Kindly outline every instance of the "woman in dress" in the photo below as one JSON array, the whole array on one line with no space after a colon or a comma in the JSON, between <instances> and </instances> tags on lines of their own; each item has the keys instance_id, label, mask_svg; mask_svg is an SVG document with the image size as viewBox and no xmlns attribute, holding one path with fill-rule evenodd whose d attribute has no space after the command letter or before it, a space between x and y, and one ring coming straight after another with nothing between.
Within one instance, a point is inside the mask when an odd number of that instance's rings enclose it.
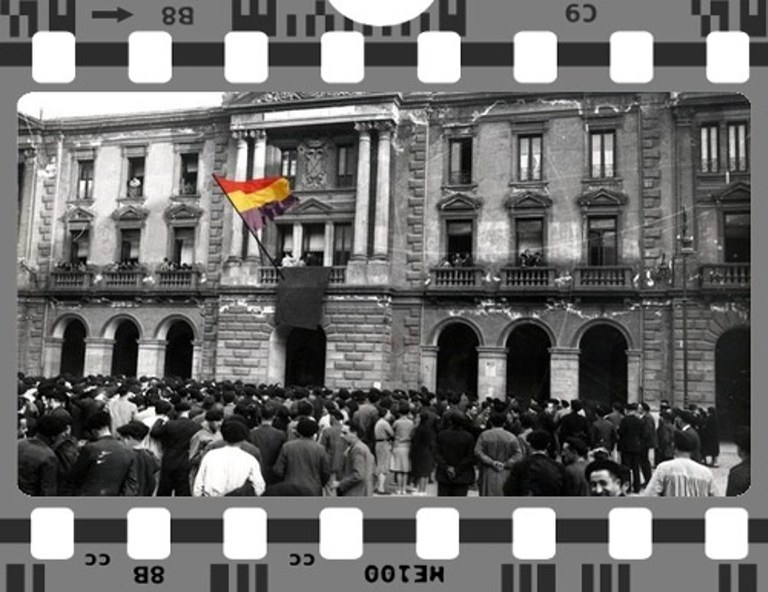
<instances>
[{"instance_id":1,"label":"woman in dress","mask_svg":"<svg viewBox=\"0 0 768 592\"><path fill-rule=\"evenodd\" d=\"M411 440L414 429L414 423L410 415L410 405L407 401L401 400L397 408L396 413L397 418L392 426L394 434L394 444L392 448L390 470L394 473L397 489L396 495L405 495L409 474L411 470L410 461Z\"/></svg>"},{"instance_id":2,"label":"woman in dress","mask_svg":"<svg viewBox=\"0 0 768 592\"><path fill-rule=\"evenodd\" d=\"M435 467L435 449L437 430L437 417L433 414L426 410L422 410L417 419L411 442L411 477L417 482L417 495L422 496L426 495L427 482Z\"/></svg>"}]
</instances>

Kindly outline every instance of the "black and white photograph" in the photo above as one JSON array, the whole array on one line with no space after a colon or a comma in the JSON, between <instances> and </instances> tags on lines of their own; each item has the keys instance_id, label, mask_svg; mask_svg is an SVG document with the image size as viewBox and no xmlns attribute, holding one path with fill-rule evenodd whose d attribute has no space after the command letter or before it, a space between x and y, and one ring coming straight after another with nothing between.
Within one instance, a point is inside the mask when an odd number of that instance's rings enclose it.
<instances>
[{"instance_id":1,"label":"black and white photograph","mask_svg":"<svg viewBox=\"0 0 768 592\"><path fill-rule=\"evenodd\" d=\"M259 92L202 93L30 93L17 102L17 412L18 488L29 496L171 496L458 497L591 496L714 497L742 495L750 486L750 318L751 202L750 103L742 94L715 92Z\"/></svg>"}]
</instances>

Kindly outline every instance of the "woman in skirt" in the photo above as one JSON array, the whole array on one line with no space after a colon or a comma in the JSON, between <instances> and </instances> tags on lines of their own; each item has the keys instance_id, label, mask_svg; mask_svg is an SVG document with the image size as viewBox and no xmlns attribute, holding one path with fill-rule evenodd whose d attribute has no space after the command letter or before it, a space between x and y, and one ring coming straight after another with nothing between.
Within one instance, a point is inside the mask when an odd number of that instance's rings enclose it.
<instances>
[{"instance_id":1,"label":"woman in skirt","mask_svg":"<svg viewBox=\"0 0 768 592\"><path fill-rule=\"evenodd\" d=\"M428 411L422 410L418 417L418 421L413 433L411 445L411 477L417 482L417 495L422 496L426 495L427 482L435 467L435 448L437 432L437 417Z\"/></svg>"},{"instance_id":2,"label":"woman in skirt","mask_svg":"<svg viewBox=\"0 0 768 592\"><path fill-rule=\"evenodd\" d=\"M406 495L406 486L411 468L410 461L411 440L414 427L414 423L410 415L410 404L406 401L400 401L399 405L396 410L396 414L397 418L392 426L394 434L394 444L392 449L390 469L395 476L397 488L397 495Z\"/></svg>"}]
</instances>

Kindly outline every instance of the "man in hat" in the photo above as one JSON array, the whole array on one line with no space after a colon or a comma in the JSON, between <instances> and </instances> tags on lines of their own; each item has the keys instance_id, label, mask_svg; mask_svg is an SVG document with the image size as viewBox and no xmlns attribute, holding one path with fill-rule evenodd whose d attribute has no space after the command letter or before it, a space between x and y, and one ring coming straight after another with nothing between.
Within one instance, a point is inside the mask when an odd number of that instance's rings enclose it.
<instances>
[{"instance_id":1,"label":"man in hat","mask_svg":"<svg viewBox=\"0 0 768 592\"><path fill-rule=\"evenodd\" d=\"M298 435L296 439L288 441L283 445L273 468L274 475L285 482L297 484L311 492L313 496L320 496L324 487L330 478L330 468L324 448L314 441L318 428L317 423L312 419L305 417L299 420L296 430Z\"/></svg>"}]
</instances>

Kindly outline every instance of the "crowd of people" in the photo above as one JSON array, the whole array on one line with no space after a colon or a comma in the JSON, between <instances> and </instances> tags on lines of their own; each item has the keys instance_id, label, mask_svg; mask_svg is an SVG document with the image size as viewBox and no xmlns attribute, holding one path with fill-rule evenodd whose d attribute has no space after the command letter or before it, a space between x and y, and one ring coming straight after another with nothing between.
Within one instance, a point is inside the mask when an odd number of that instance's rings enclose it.
<instances>
[{"instance_id":1,"label":"crowd of people","mask_svg":"<svg viewBox=\"0 0 768 592\"><path fill-rule=\"evenodd\" d=\"M750 484L750 438L747 426L735 433L740 462L729 470L726 491L718 491L711 468L718 466L719 438L715 409L672 408L663 401L657 418L646 403L610 406L581 401L539 401L514 398L482 400L451 392L326 389L211 381L93 376L45 378L18 376L18 485L24 493L36 496L320 496L425 495L435 482L438 496L466 496L472 488L481 496L693 496L740 495Z\"/></svg>"}]
</instances>

